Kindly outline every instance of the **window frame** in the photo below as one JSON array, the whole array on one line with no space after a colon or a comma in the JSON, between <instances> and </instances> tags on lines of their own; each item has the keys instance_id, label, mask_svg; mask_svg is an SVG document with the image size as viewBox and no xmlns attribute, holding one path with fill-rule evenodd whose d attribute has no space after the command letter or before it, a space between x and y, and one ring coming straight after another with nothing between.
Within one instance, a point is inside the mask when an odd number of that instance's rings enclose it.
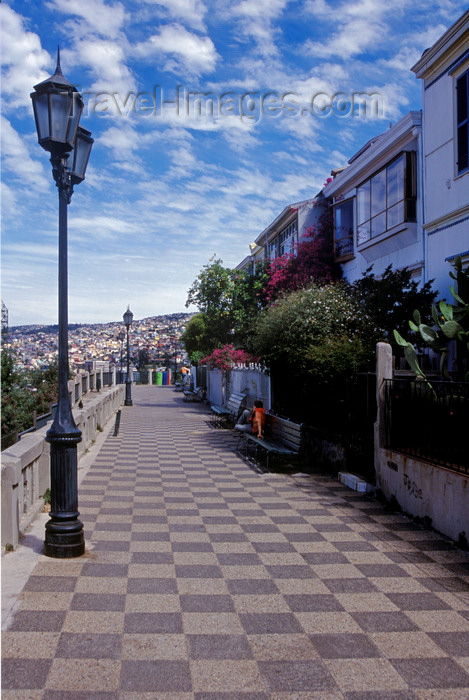
<instances>
[{"instance_id":1,"label":"window frame","mask_svg":"<svg viewBox=\"0 0 469 700\"><path fill-rule=\"evenodd\" d=\"M268 243L269 259L272 259L276 257L280 257L288 252L292 252L291 247L292 238L298 240L298 217L296 216L289 224L281 229ZM286 250L286 246L290 243L290 250Z\"/></svg>"},{"instance_id":2,"label":"window frame","mask_svg":"<svg viewBox=\"0 0 469 700\"><path fill-rule=\"evenodd\" d=\"M334 237L333 241L334 245L334 254L336 261L341 262L354 258L354 245L355 223L356 218L355 203L356 196L349 196L335 202L333 206L333 233ZM352 225L347 233L337 238L336 231L336 213L338 209L344 205L351 205ZM338 242L343 243L345 250L339 252L337 244Z\"/></svg>"},{"instance_id":3,"label":"window frame","mask_svg":"<svg viewBox=\"0 0 469 700\"><path fill-rule=\"evenodd\" d=\"M469 69L468 69L455 79L455 164L457 176L463 175L469 171ZM462 166L460 164L462 158Z\"/></svg>"},{"instance_id":4,"label":"window frame","mask_svg":"<svg viewBox=\"0 0 469 700\"><path fill-rule=\"evenodd\" d=\"M368 245L375 240L385 237L388 232L407 223L416 223L416 200L417 196L416 167L416 151L402 151L384 166L358 185L356 189L357 205L357 216L355 224L357 248ZM404 160L402 195L399 199L390 203L389 173L392 167L400 159ZM384 173L385 175L384 207L373 215L373 183ZM369 217L358 222L358 213L361 207L359 196L360 189L364 189L369 185L369 194L367 206L369 207ZM399 205L403 207L402 219L390 225L390 211ZM373 234L373 221L381 217L385 218L384 228ZM360 226L367 226L368 233L366 238L360 239Z\"/></svg>"}]
</instances>

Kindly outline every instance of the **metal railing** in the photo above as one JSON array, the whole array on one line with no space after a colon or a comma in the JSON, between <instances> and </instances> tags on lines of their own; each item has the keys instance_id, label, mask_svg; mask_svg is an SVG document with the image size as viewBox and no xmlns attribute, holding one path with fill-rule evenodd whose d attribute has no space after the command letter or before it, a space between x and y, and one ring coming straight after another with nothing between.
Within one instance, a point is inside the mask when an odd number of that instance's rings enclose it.
<instances>
[{"instance_id":1,"label":"metal railing","mask_svg":"<svg viewBox=\"0 0 469 700\"><path fill-rule=\"evenodd\" d=\"M469 474L469 452L467 435L469 427L469 382L426 381L413 379L393 379L385 380L385 410L384 415L385 447L444 468L464 474Z\"/></svg>"}]
</instances>

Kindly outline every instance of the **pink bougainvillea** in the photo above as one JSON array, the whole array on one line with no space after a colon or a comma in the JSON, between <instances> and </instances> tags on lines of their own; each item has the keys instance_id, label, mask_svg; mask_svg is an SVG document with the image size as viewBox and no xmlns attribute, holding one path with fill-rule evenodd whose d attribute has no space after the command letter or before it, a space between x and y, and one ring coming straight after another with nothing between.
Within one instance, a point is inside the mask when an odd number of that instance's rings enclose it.
<instances>
[{"instance_id":1,"label":"pink bougainvillea","mask_svg":"<svg viewBox=\"0 0 469 700\"><path fill-rule=\"evenodd\" d=\"M303 235L301 240L296 246L294 251L271 260L269 272L270 278L266 286L265 291L268 300L272 301L283 293L297 290L306 286L313 281L319 284L324 284L340 278L341 274L339 266L335 262L333 250L331 223L330 215L327 213L320 218L317 226L310 227Z\"/></svg>"},{"instance_id":2,"label":"pink bougainvillea","mask_svg":"<svg viewBox=\"0 0 469 700\"><path fill-rule=\"evenodd\" d=\"M255 363L259 362L259 358L258 358L243 350L233 348L235 347L231 344L214 350L211 354L203 358L200 362L200 364L206 363L211 367L226 371L231 369L234 364L238 364Z\"/></svg>"}]
</instances>

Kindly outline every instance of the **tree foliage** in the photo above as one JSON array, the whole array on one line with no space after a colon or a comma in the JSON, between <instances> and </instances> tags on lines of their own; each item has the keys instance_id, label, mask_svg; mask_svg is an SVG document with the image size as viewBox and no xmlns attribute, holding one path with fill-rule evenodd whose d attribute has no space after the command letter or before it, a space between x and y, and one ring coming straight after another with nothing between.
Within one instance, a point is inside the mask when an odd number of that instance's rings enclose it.
<instances>
[{"instance_id":1,"label":"tree foliage","mask_svg":"<svg viewBox=\"0 0 469 700\"><path fill-rule=\"evenodd\" d=\"M418 281L412 280L411 271L407 269L393 270L390 264L380 277L376 277L371 266L364 272L361 278L352 284L352 290L362 309L380 331L375 341L383 340L395 345L393 332L395 328L401 333L408 328L408 320L412 315L415 308L431 307L437 295L432 289L432 279L420 287Z\"/></svg>"},{"instance_id":2,"label":"tree foliage","mask_svg":"<svg viewBox=\"0 0 469 700\"><path fill-rule=\"evenodd\" d=\"M1 356L1 378L2 386L1 409L1 432L3 436L16 431L21 432L33 426L35 410L38 415L49 411L50 404L57 400L57 362L42 370L40 369L20 371L16 368L16 358L14 352L4 347Z\"/></svg>"},{"instance_id":3,"label":"tree foliage","mask_svg":"<svg viewBox=\"0 0 469 700\"><path fill-rule=\"evenodd\" d=\"M223 266L221 259L212 259L201 271L189 290L186 305L196 304L200 312L190 320L181 339L190 357L196 351L208 355L215 349L234 342L241 345L248 344L252 325L257 315L266 303L265 286L268 279L265 263L258 264L255 271L251 273L245 270L233 270Z\"/></svg>"},{"instance_id":4,"label":"tree foliage","mask_svg":"<svg viewBox=\"0 0 469 700\"><path fill-rule=\"evenodd\" d=\"M350 293L348 285L340 281L335 283L321 286L313 284L309 287L287 294L266 309L260 314L253 340L255 351L267 360L281 360L309 373L314 370L311 360L314 348L322 347L327 351L332 342L348 346L353 343L356 350L360 347L364 353L369 349L376 331L370 320Z\"/></svg>"}]
</instances>

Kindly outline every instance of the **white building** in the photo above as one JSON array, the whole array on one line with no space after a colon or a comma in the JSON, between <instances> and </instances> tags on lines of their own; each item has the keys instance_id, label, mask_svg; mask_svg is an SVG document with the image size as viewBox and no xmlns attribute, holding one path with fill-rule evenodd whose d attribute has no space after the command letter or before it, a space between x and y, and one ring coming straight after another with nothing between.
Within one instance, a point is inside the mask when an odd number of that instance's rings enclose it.
<instances>
[{"instance_id":1,"label":"white building","mask_svg":"<svg viewBox=\"0 0 469 700\"><path fill-rule=\"evenodd\" d=\"M424 215L424 241L427 279L435 278L434 286L439 290L440 296L452 302L449 286L452 282L449 276L452 262L456 256L461 256L465 265L469 264L469 160L468 155L469 133L469 10L440 37L432 47L425 51L421 58L411 69L422 82L423 99Z\"/></svg>"},{"instance_id":2,"label":"white building","mask_svg":"<svg viewBox=\"0 0 469 700\"><path fill-rule=\"evenodd\" d=\"M422 180L420 174L422 126L420 110L409 113L396 124L363 146L348 162L348 166L332 173L335 177L323 190L325 196L333 203L334 247L337 261L341 264L344 276L348 281L353 282L360 278L363 272L372 265L374 274L378 276L392 263L394 269L409 268L416 279L424 279Z\"/></svg>"},{"instance_id":3,"label":"white building","mask_svg":"<svg viewBox=\"0 0 469 700\"><path fill-rule=\"evenodd\" d=\"M294 253L296 246L308 229L316 225L320 216L328 205L321 193L314 198L287 205L279 215L261 232L250 246L251 254L238 264L237 269L241 269L251 266L255 267L256 262L277 257L285 254Z\"/></svg>"}]
</instances>

